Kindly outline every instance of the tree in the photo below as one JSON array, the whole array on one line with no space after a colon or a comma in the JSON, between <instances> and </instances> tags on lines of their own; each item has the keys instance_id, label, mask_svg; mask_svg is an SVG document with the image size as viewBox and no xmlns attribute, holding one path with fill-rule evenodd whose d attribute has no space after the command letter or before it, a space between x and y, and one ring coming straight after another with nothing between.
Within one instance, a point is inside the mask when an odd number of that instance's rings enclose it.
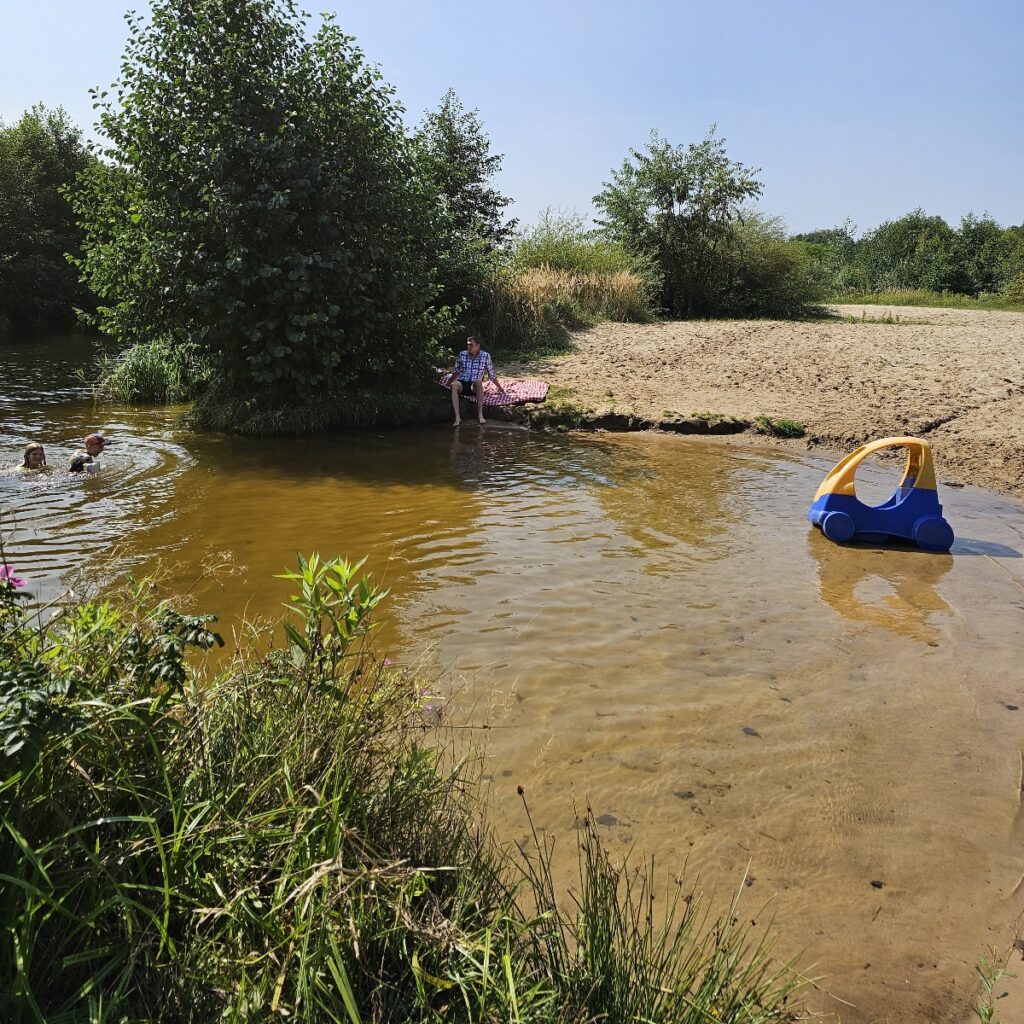
<instances>
[{"instance_id":1,"label":"tree","mask_svg":"<svg viewBox=\"0 0 1024 1024\"><path fill-rule=\"evenodd\" d=\"M703 316L719 314L733 291L734 246L737 240L736 226L745 205L762 194L762 186L756 177L757 171L727 158L724 140L716 137L714 125L700 143L674 147L653 131L645 153L634 149L593 201L604 216L598 222L614 238L638 253L649 253L656 259L663 276L663 305L672 312L684 316Z\"/></svg>"},{"instance_id":2,"label":"tree","mask_svg":"<svg viewBox=\"0 0 1024 1024\"><path fill-rule=\"evenodd\" d=\"M479 239L492 246L502 245L515 230L516 220L505 221L503 211L513 201L493 187L491 181L501 168L503 156L490 152L490 142L477 111L466 111L453 89L448 89L437 110L426 115L416 134L423 174L436 192L453 232L466 239Z\"/></svg>"},{"instance_id":3,"label":"tree","mask_svg":"<svg viewBox=\"0 0 1024 1024\"><path fill-rule=\"evenodd\" d=\"M442 302L453 307L464 307L469 315L467 323L482 304L500 260L500 249L516 228L516 220L505 221L503 211L512 201L492 186L492 179L500 170L503 156L491 153L490 142L477 111L466 111L453 90L449 89L436 111L428 113L414 135L420 174L437 201L441 219L439 276L443 284Z\"/></svg>"},{"instance_id":4,"label":"tree","mask_svg":"<svg viewBox=\"0 0 1024 1024\"><path fill-rule=\"evenodd\" d=\"M41 104L33 107L11 126L0 125L0 323L19 331L66 325L74 320L74 306L89 305L89 293L79 284L77 272L65 255L78 253L81 236L72 209L62 192L91 161L80 132L61 107L51 111Z\"/></svg>"},{"instance_id":5,"label":"tree","mask_svg":"<svg viewBox=\"0 0 1024 1024\"><path fill-rule=\"evenodd\" d=\"M920 208L894 221L887 221L861 239L857 259L862 265L867 287L872 290L899 289L918 289L965 292L970 284L957 262L956 234L942 217L928 215Z\"/></svg>"},{"instance_id":6,"label":"tree","mask_svg":"<svg viewBox=\"0 0 1024 1024\"><path fill-rule=\"evenodd\" d=\"M436 361L437 340L448 328L447 311L435 308L438 217L428 189L421 182L393 92L329 16L311 38L293 0L154 0L150 23L128 15L129 37L114 101L98 93L104 160L88 171L73 200L85 227L83 273L101 299L97 324L125 344L160 342L173 351L199 353L211 368L210 383L197 401L197 413L208 424L255 432L319 429L338 419L346 404L400 376L415 379Z\"/></svg>"}]
</instances>

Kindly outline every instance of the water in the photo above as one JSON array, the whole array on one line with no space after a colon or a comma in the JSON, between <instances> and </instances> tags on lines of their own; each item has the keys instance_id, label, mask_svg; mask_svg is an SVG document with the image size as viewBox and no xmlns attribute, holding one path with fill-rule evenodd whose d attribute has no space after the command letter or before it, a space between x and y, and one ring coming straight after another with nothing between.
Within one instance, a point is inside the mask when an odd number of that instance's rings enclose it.
<instances>
[{"instance_id":1,"label":"water","mask_svg":"<svg viewBox=\"0 0 1024 1024\"><path fill-rule=\"evenodd\" d=\"M849 1020L953 1021L967 1015L978 954L1007 942L1021 910L1022 669L1018 650L1024 614L1024 505L974 489L940 491L959 538L951 555L835 547L809 528L802 515L831 460L675 437L539 435L500 425L263 441L196 434L180 428L180 410L131 410L92 405L72 371L90 358L88 341L53 339L0 349L0 445L13 463L29 439L45 443L50 464L63 466L86 433L100 428L117 442L94 477L0 477L0 507L17 514L10 559L44 599L77 578L167 567L171 587L192 589L197 606L219 613L226 631L246 616L277 616L288 587L272 577L293 563L296 550L362 557L393 593L380 643L396 661L418 666L449 723L481 727L492 818L503 837L521 838L527 825L515 787L524 786L536 824L571 855L574 807L591 805L613 850L640 847L666 868L700 867L705 882L726 892L749 871L743 902L759 929L774 914L785 953L806 946L829 990L812 995L814 1007ZM210 579L201 567L214 560L243 567ZM890 469L864 478L878 488Z\"/></svg>"}]
</instances>

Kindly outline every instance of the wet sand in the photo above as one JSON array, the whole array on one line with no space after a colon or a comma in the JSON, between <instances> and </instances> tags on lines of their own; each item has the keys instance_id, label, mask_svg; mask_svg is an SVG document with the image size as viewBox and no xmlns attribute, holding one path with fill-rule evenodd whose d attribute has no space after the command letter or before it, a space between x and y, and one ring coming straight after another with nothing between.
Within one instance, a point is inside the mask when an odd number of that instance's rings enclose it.
<instances>
[{"instance_id":1,"label":"wet sand","mask_svg":"<svg viewBox=\"0 0 1024 1024\"><path fill-rule=\"evenodd\" d=\"M836 306L833 312L853 322L710 321L670 322L651 325L605 324L575 334L575 353L507 368L510 375L543 376L586 408L631 413L649 419L708 410L746 418L763 415L793 419L804 425L809 438L797 443L845 450L875 438L906 434L927 437L935 451L940 480L971 483L1024 497L1024 313L876 306Z\"/></svg>"}]
</instances>

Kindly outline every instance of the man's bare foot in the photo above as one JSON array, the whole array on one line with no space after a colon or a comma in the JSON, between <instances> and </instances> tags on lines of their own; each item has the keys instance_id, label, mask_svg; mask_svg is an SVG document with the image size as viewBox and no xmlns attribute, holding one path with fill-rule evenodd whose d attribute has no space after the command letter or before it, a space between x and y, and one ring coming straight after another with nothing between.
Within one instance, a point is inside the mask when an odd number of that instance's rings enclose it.
<instances>
[{"instance_id":1,"label":"man's bare foot","mask_svg":"<svg viewBox=\"0 0 1024 1024\"><path fill-rule=\"evenodd\" d=\"M453 426L457 426L461 425L461 419L456 419L453 424Z\"/></svg>"},{"instance_id":2,"label":"man's bare foot","mask_svg":"<svg viewBox=\"0 0 1024 1024\"><path fill-rule=\"evenodd\" d=\"M478 417L478 423L481 424L487 423L484 417Z\"/></svg>"}]
</instances>

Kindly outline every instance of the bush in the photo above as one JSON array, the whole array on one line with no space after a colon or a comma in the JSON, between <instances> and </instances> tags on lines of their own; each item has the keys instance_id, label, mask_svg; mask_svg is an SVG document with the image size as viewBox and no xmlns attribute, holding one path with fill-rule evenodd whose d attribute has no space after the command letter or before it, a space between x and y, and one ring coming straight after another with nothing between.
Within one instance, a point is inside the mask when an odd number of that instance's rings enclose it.
<instances>
[{"instance_id":1,"label":"bush","mask_svg":"<svg viewBox=\"0 0 1024 1024\"><path fill-rule=\"evenodd\" d=\"M1007 283L1003 292L1004 297L1011 303L1024 305L1024 270Z\"/></svg>"},{"instance_id":2,"label":"bush","mask_svg":"<svg viewBox=\"0 0 1024 1024\"><path fill-rule=\"evenodd\" d=\"M115 357L102 355L97 368L99 377L95 390L97 397L128 403L176 403L191 401L208 381L210 369L201 362L194 349L181 351L161 340L150 343L137 343Z\"/></svg>"},{"instance_id":3,"label":"bush","mask_svg":"<svg viewBox=\"0 0 1024 1024\"><path fill-rule=\"evenodd\" d=\"M746 315L799 315L817 296L798 249L789 249L774 223L746 214L745 207L762 193L757 171L727 158L724 140L716 137L713 126L701 143L675 147L654 132L644 152L633 150L594 200L604 219L600 221L609 236L631 252L651 254L661 277L660 305L677 316L690 317Z\"/></svg>"},{"instance_id":4,"label":"bush","mask_svg":"<svg viewBox=\"0 0 1024 1024\"><path fill-rule=\"evenodd\" d=\"M538 268L575 273L612 275L623 272L633 273L649 284L654 291L659 282L654 259L644 254L632 254L620 243L586 227L582 216L572 213L559 213L549 209L543 213L537 223L523 230L514 238L510 258L510 266L517 272Z\"/></svg>"},{"instance_id":5,"label":"bush","mask_svg":"<svg viewBox=\"0 0 1024 1024\"><path fill-rule=\"evenodd\" d=\"M20 608L9 566L0 578L0 870L0 1017L11 1024L134 1021L174 1024L214 1020L254 1023L280 1017L312 1024L391 1022L614 1022L783 1024L794 975L730 917L707 921L696 892L677 893L662 924L655 919L650 874L613 865L599 844L593 819L582 821L581 886L578 895L558 893L551 881L550 849L540 844L512 860L498 850L477 823L469 764L428 743L422 696L414 680L378 659L362 644L383 595L351 563L313 558L286 575L295 592L283 645L255 641L214 677L201 673L187 655L219 644L209 616L187 615L140 582L116 599L72 602L55 620L39 623Z\"/></svg>"},{"instance_id":6,"label":"bush","mask_svg":"<svg viewBox=\"0 0 1024 1024\"><path fill-rule=\"evenodd\" d=\"M195 411L209 425L253 432L271 423L286 431L328 423L351 391L376 387L397 375L429 375L451 321L446 309L434 307L442 227L434 197L417 172L417 152L406 135L393 91L329 17L312 36L292 0L211 0L198 6L178 0L155 0L149 25L129 15L129 36L115 102L98 95L105 161L85 171L73 198L84 232L82 272L101 299L97 325L127 346L157 340L174 349L193 349L210 369Z\"/></svg>"}]
</instances>

